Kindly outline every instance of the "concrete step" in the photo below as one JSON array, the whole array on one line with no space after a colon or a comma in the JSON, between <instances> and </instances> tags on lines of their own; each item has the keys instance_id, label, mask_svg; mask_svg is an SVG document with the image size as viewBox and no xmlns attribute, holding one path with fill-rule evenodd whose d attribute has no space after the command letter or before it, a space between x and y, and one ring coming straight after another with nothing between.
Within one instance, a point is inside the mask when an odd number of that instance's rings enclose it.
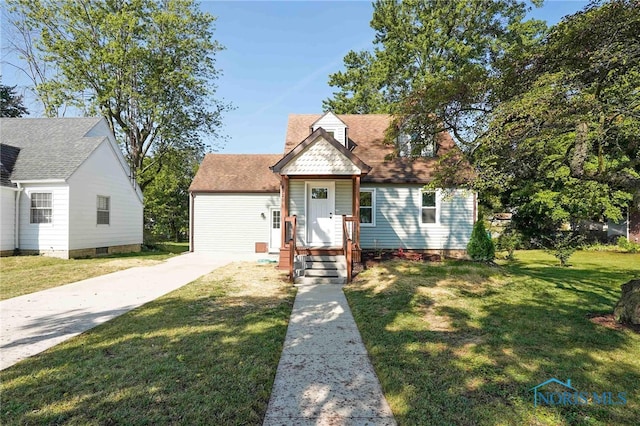
<instances>
[{"instance_id":1,"label":"concrete step","mask_svg":"<svg viewBox=\"0 0 640 426\"><path fill-rule=\"evenodd\" d=\"M346 262L306 262L305 264L305 268L308 269L346 269Z\"/></svg>"},{"instance_id":2,"label":"concrete step","mask_svg":"<svg viewBox=\"0 0 640 426\"><path fill-rule=\"evenodd\" d=\"M346 270L332 269L306 269L304 272L304 276L309 277L346 277L347 275Z\"/></svg>"},{"instance_id":3,"label":"concrete step","mask_svg":"<svg viewBox=\"0 0 640 426\"><path fill-rule=\"evenodd\" d=\"M298 277L294 279L294 284L298 286L307 285L332 284L341 285L346 284L346 277L334 277L330 278L326 277Z\"/></svg>"},{"instance_id":4,"label":"concrete step","mask_svg":"<svg viewBox=\"0 0 640 426\"><path fill-rule=\"evenodd\" d=\"M308 255L310 256L306 256L306 261L309 262L333 262L343 260L346 258L344 256L324 255Z\"/></svg>"}]
</instances>

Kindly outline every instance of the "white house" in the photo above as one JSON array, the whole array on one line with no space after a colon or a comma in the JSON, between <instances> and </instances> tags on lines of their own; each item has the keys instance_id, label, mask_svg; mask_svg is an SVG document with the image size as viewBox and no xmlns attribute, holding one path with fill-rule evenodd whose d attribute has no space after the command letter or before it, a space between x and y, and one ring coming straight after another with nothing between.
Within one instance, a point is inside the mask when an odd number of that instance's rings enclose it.
<instances>
[{"instance_id":1,"label":"white house","mask_svg":"<svg viewBox=\"0 0 640 426\"><path fill-rule=\"evenodd\" d=\"M36 253L64 258L91 256L121 252L139 251L143 240L143 199L142 194L105 120L97 118L0 118L0 138L2 162L0 225L0 249L2 254L21 253Z\"/></svg>"},{"instance_id":2,"label":"white house","mask_svg":"<svg viewBox=\"0 0 640 426\"><path fill-rule=\"evenodd\" d=\"M392 122L389 115L336 115L330 112L323 115L290 115L283 154L257 155L230 155L210 154L206 156L190 188L191 223L190 238L192 251L268 251L280 253L280 267L287 268L302 256L345 256L349 265L358 260L362 249L402 249L456 256L464 255L476 216L476 194L454 188L425 190L424 186L432 180L438 155L457 149L449 135L442 135L437 146L426 149L417 159L405 153L409 150L401 150L401 155L391 158L395 148L384 143L385 132Z\"/></svg>"}]
</instances>

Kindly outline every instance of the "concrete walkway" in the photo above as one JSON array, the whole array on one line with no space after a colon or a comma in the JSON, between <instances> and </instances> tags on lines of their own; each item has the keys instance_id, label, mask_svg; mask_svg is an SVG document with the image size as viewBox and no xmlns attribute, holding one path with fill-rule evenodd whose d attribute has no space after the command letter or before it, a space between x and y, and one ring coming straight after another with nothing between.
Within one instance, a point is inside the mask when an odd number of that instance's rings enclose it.
<instances>
[{"instance_id":1,"label":"concrete walkway","mask_svg":"<svg viewBox=\"0 0 640 426\"><path fill-rule=\"evenodd\" d=\"M340 285L310 285L299 287L292 313L268 408L263 425L267 426L284 425L396 425L395 421L381 388Z\"/></svg>"},{"instance_id":2,"label":"concrete walkway","mask_svg":"<svg viewBox=\"0 0 640 426\"><path fill-rule=\"evenodd\" d=\"M171 258L158 265L137 267L6 300L0 302L0 370L9 367L21 360L41 352L57 344L174 290L217 268L233 261L258 259L268 257L263 254L248 254L228 253L202 254L189 253Z\"/></svg>"}]
</instances>

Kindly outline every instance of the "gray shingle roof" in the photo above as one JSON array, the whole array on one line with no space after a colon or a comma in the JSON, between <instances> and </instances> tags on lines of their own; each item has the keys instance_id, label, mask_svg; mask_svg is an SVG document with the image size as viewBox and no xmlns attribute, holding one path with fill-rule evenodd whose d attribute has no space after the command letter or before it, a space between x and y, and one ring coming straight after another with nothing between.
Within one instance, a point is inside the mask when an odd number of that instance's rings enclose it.
<instances>
[{"instance_id":1,"label":"gray shingle roof","mask_svg":"<svg viewBox=\"0 0 640 426\"><path fill-rule=\"evenodd\" d=\"M0 144L19 148L20 152L11 173L11 180L16 181L25 180L68 179L75 171L101 143L105 140L105 136L86 136L88 132L100 122L102 118L0 118Z\"/></svg>"}]
</instances>

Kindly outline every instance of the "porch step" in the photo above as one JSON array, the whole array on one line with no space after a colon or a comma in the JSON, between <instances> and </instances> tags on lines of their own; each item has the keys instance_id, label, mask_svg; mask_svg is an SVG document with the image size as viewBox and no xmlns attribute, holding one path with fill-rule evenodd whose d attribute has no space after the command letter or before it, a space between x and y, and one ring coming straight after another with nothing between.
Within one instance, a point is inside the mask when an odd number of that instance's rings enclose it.
<instances>
[{"instance_id":1,"label":"porch step","mask_svg":"<svg viewBox=\"0 0 640 426\"><path fill-rule=\"evenodd\" d=\"M346 284L346 277L335 277L331 278L315 277L308 277L302 276L304 277L299 277L295 278L294 283L295 286L308 285L329 284L342 285Z\"/></svg>"},{"instance_id":2,"label":"porch step","mask_svg":"<svg viewBox=\"0 0 640 426\"><path fill-rule=\"evenodd\" d=\"M338 255L313 255L305 257L304 268L302 275L295 278L294 283L307 285L316 284L345 284L347 276L346 265L346 260L344 256Z\"/></svg>"}]
</instances>

